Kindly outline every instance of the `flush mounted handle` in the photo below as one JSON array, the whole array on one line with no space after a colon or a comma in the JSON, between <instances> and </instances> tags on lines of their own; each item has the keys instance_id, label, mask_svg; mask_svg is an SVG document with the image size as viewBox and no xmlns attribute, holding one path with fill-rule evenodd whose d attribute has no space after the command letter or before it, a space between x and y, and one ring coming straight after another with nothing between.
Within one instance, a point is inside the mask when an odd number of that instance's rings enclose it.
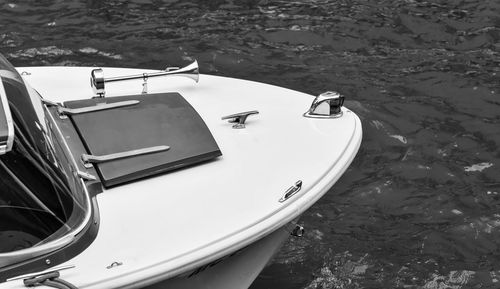
<instances>
[{"instance_id":1,"label":"flush mounted handle","mask_svg":"<svg viewBox=\"0 0 500 289\"><path fill-rule=\"evenodd\" d=\"M227 119L229 123L235 123L232 128L239 129L245 128L245 122L249 115L259 114L260 113L256 110L252 110L254 111L250 111L242 112L222 117L222 121Z\"/></svg>"},{"instance_id":2,"label":"flush mounted handle","mask_svg":"<svg viewBox=\"0 0 500 289\"><path fill-rule=\"evenodd\" d=\"M294 185L287 189L283 196L279 199L279 201L280 203L285 201L297 193L302 189L302 181L300 180L298 180Z\"/></svg>"}]
</instances>

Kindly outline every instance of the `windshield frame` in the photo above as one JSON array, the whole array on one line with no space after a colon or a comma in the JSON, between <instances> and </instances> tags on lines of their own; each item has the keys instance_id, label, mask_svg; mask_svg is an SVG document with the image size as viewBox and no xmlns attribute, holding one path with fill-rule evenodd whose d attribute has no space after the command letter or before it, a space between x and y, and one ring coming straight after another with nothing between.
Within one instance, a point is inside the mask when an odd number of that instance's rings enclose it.
<instances>
[{"instance_id":1,"label":"windshield frame","mask_svg":"<svg viewBox=\"0 0 500 289\"><path fill-rule=\"evenodd\" d=\"M0 99L1 105L3 109L3 115L5 118L7 125L7 130L8 134L6 143L4 144L0 144L0 155L2 155L10 151L11 151L14 141L14 127L13 120L10 109L7 97L4 86L2 81L0 81Z\"/></svg>"},{"instance_id":2,"label":"windshield frame","mask_svg":"<svg viewBox=\"0 0 500 289\"><path fill-rule=\"evenodd\" d=\"M83 213L64 235L58 237L54 239L48 238L46 242L41 242L31 247L13 251L0 253L0 275L2 275L14 267L21 266L28 263L34 262L41 257L49 255L56 252L63 247L71 246L74 242L77 242L81 235L85 235L88 229L94 214L94 206L89 189L84 179L78 174L82 169L80 164L76 161L71 148L65 139L63 132L54 116L44 102L40 94L28 85L23 78L23 82L30 97L32 105L40 105L41 109L39 117L43 118L48 125L40 130L52 143L57 144L58 148L56 154L58 159L63 159L67 164L60 169L66 172L65 174L70 185L71 194L80 196L80 203L73 196L73 203L79 205L82 209ZM8 100L3 83L1 75L0 78L0 93ZM40 104L35 104L38 100ZM14 134L12 136L14 140Z\"/></svg>"},{"instance_id":3,"label":"windshield frame","mask_svg":"<svg viewBox=\"0 0 500 289\"><path fill-rule=\"evenodd\" d=\"M0 268L43 255L52 252L71 243L80 232L82 232L89 222L92 215L92 203L89 192L85 183L81 177L74 177L78 178L78 182L83 191L78 193L83 193L85 197L85 203L87 206L85 209L85 215L80 224L61 237L43 244L28 248L10 252L0 253L0 264ZM76 161L71 153L67 143L63 140L61 131L54 119L51 113L47 110L46 106L44 106L46 114L58 134L58 141L63 147L68 158L71 162L71 167L77 170L78 166ZM1 260L5 260L5 262L1 261Z\"/></svg>"}]
</instances>

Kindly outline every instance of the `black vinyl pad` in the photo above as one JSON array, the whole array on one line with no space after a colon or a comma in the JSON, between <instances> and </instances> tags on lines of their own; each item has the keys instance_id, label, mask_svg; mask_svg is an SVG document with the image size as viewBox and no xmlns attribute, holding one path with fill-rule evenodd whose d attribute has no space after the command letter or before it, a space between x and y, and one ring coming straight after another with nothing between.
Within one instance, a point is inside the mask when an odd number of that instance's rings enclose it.
<instances>
[{"instance_id":1,"label":"black vinyl pad","mask_svg":"<svg viewBox=\"0 0 500 289\"><path fill-rule=\"evenodd\" d=\"M169 146L171 150L121 159L97 164L96 168L105 187L110 187L141 178L188 166L212 159L222 155L221 151L204 121L189 103L179 93L161 93L105 98L98 98L66 102L65 106L69 108L79 108L93 106L103 103L111 103L129 100L139 100L139 104L129 106L72 115L71 118L89 154L98 156L163 145Z\"/></svg>"}]
</instances>

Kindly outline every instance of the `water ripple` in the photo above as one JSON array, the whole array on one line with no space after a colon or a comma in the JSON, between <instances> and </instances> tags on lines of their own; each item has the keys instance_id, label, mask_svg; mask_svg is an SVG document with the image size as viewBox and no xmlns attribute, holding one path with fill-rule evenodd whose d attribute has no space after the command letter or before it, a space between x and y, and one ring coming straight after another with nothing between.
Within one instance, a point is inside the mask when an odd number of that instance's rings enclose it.
<instances>
[{"instance_id":1,"label":"water ripple","mask_svg":"<svg viewBox=\"0 0 500 289\"><path fill-rule=\"evenodd\" d=\"M6 2L0 5L0 49L16 65L67 65L140 67L162 69L166 66L178 66L195 58L200 62L202 72L266 82L314 94L334 89L347 96L346 104L362 118L364 133L362 147L351 167L325 197L302 217L308 233L303 239L291 239L252 287L259 288L461 288L482 287L497 288L500 280L500 228L499 223L500 193L500 90L498 79L500 72L500 1L447 1L385 0L378 1L342 0L308 0L286 1L274 0L154 1L78 0L66 1L49 0L36 2Z\"/></svg>"}]
</instances>

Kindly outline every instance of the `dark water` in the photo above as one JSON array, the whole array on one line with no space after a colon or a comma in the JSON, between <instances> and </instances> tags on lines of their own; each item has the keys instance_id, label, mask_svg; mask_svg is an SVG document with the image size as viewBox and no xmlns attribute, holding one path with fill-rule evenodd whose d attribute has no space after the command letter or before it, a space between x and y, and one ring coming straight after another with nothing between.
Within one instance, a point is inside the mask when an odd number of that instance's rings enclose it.
<instances>
[{"instance_id":1,"label":"dark water","mask_svg":"<svg viewBox=\"0 0 500 289\"><path fill-rule=\"evenodd\" d=\"M304 238L290 240L253 285L253 289L276 288L500 288L500 1L395 1L300 0L296 1L237 0L193 1L168 0L104 1L0 1L0 50L16 65L96 65L157 68L185 63L194 58L199 60L202 72L261 81L314 94L335 89L348 97L346 104L363 119L364 139L359 153L352 166L331 191L304 215L302 221L308 231Z\"/></svg>"}]
</instances>

